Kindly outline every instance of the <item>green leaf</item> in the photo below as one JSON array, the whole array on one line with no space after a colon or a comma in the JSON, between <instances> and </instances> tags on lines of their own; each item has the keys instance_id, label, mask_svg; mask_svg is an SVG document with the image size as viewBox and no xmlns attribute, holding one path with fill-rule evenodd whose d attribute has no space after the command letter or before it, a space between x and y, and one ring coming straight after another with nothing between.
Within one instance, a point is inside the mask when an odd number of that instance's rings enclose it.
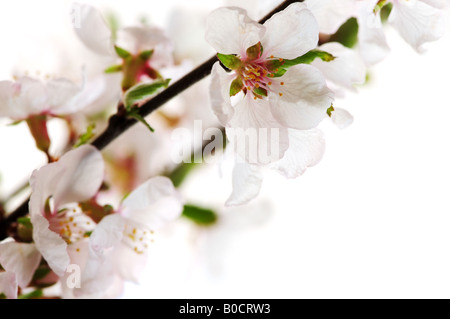
<instances>
[{"instance_id":1,"label":"green leaf","mask_svg":"<svg viewBox=\"0 0 450 319\"><path fill-rule=\"evenodd\" d=\"M285 64L285 60L283 59L273 59L266 62L265 65L269 71L273 72L273 71L277 72L276 70L278 69Z\"/></svg>"},{"instance_id":2,"label":"green leaf","mask_svg":"<svg viewBox=\"0 0 450 319\"><path fill-rule=\"evenodd\" d=\"M233 96L240 92L243 89L244 85L241 78L239 77L238 77L232 81L230 88L230 96Z\"/></svg>"},{"instance_id":3,"label":"green leaf","mask_svg":"<svg viewBox=\"0 0 450 319\"><path fill-rule=\"evenodd\" d=\"M36 270L33 276L33 279L31 280L35 281L40 280L46 277L51 271L51 270L48 266L44 266L37 269Z\"/></svg>"},{"instance_id":4,"label":"green leaf","mask_svg":"<svg viewBox=\"0 0 450 319\"><path fill-rule=\"evenodd\" d=\"M125 108L130 111L132 106L138 102L147 99L153 95L161 88L167 88L171 79L167 79L165 80L160 80L149 83L138 84L132 87L128 90L126 92L123 99Z\"/></svg>"},{"instance_id":5,"label":"green leaf","mask_svg":"<svg viewBox=\"0 0 450 319\"><path fill-rule=\"evenodd\" d=\"M124 49L116 45L114 47L117 54L117 55L123 59L127 59L133 56L132 55L132 54Z\"/></svg>"},{"instance_id":6,"label":"green leaf","mask_svg":"<svg viewBox=\"0 0 450 319\"><path fill-rule=\"evenodd\" d=\"M283 68L287 68L298 64L309 64L313 62L316 58L318 58L325 62L329 62L334 60L335 58L333 55L327 52L319 50L311 50L305 54L292 60L284 60Z\"/></svg>"},{"instance_id":7,"label":"green leaf","mask_svg":"<svg viewBox=\"0 0 450 319\"><path fill-rule=\"evenodd\" d=\"M17 222L25 227L32 230L33 226L29 217L21 217L17 219Z\"/></svg>"},{"instance_id":8,"label":"green leaf","mask_svg":"<svg viewBox=\"0 0 450 319\"><path fill-rule=\"evenodd\" d=\"M111 66L104 70L104 72L108 74L111 73L121 72L123 70L123 66L121 65L113 65L115 66Z\"/></svg>"},{"instance_id":9,"label":"green leaf","mask_svg":"<svg viewBox=\"0 0 450 319\"><path fill-rule=\"evenodd\" d=\"M7 299L7 297L4 293L0 293L0 300L3 299Z\"/></svg>"},{"instance_id":10,"label":"green leaf","mask_svg":"<svg viewBox=\"0 0 450 319\"><path fill-rule=\"evenodd\" d=\"M393 7L393 4L390 2L389 2L381 8L380 12L380 16L381 20L383 23L387 21L389 17Z\"/></svg>"},{"instance_id":11,"label":"green leaf","mask_svg":"<svg viewBox=\"0 0 450 319\"><path fill-rule=\"evenodd\" d=\"M376 14L383 8L387 1L388 0L379 0L375 6L373 10L373 13Z\"/></svg>"},{"instance_id":12,"label":"green leaf","mask_svg":"<svg viewBox=\"0 0 450 319\"><path fill-rule=\"evenodd\" d=\"M127 115L133 118L134 118L143 124L152 132L154 132L154 130L142 115L139 114L137 109L133 109L127 113Z\"/></svg>"},{"instance_id":13,"label":"green leaf","mask_svg":"<svg viewBox=\"0 0 450 319\"><path fill-rule=\"evenodd\" d=\"M86 144L94 137L95 133L94 131L95 127L95 123L92 123L87 127L86 132L81 135L80 136L77 142L74 146L74 148L76 148L82 145Z\"/></svg>"},{"instance_id":14,"label":"green leaf","mask_svg":"<svg viewBox=\"0 0 450 319\"><path fill-rule=\"evenodd\" d=\"M41 298L43 296L43 292L42 289L38 289L26 294L18 296L18 299L34 299Z\"/></svg>"},{"instance_id":15,"label":"green leaf","mask_svg":"<svg viewBox=\"0 0 450 319\"><path fill-rule=\"evenodd\" d=\"M258 59L261 55L262 51L262 47L261 42L258 42L258 43L250 47L246 50L247 57L251 60Z\"/></svg>"},{"instance_id":16,"label":"green leaf","mask_svg":"<svg viewBox=\"0 0 450 319\"><path fill-rule=\"evenodd\" d=\"M327 110L327 114L330 118L332 116L332 112L336 110L334 109L333 105L331 105Z\"/></svg>"},{"instance_id":17,"label":"green leaf","mask_svg":"<svg viewBox=\"0 0 450 319\"><path fill-rule=\"evenodd\" d=\"M184 208L182 215L183 216L189 219L197 224L204 226L209 226L213 224L217 221L218 217L216 213L213 210L209 209L201 208L196 206L190 205L185 205Z\"/></svg>"},{"instance_id":18,"label":"green leaf","mask_svg":"<svg viewBox=\"0 0 450 319\"><path fill-rule=\"evenodd\" d=\"M326 42L338 42L345 46L349 48L353 48L356 44L358 40L358 32L359 26L356 18L350 18L341 26L335 34L331 35L329 40Z\"/></svg>"},{"instance_id":19,"label":"green leaf","mask_svg":"<svg viewBox=\"0 0 450 319\"><path fill-rule=\"evenodd\" d=\"M262 97L262 96L266 97L268 93L266 89L262 88L255 88L253 91L254 94Z\"/></svg>"},{"instance_id":20,"label":"green leaf","mask_svg":"<svg viewBox=\"0 0 450 319\"><path fill-rule=\"evenodd\" d=\"M241 67L242 63L240 59L236 56L231 54L232 55L226 55L218 53L217 56L224 66L228 68L228 69L235 70Z\"/></svg>"},{"instance_id":21,"label":"green leaf","mask_svg":"<svg viewBox=\"0 0 450 319\"><path fill-rule=\"evenodd\" d=\"M153 54L154 52L153 48L152 50L150 50L144 51L139 54L139 58L140 58L145 61L149 60Z\"/></svg>"}]
</instances>

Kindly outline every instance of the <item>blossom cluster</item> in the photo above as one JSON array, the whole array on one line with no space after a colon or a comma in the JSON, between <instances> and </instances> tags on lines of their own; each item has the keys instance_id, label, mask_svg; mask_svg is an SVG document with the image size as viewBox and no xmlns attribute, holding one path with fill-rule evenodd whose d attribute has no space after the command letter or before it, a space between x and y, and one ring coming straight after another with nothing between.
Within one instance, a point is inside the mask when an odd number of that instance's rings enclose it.
<instances>
[{"instance_id":1,"label":"blossom cluster","mask_svg":"<svg viewBox=\"0 0 450 319\"><path fill-rule=\"evenodd\" d=\"M204 17L205 34L199 46L191 47L184 41L176 43L168 33L184 33L181 25L179 31L172 25L169 32L148 24L119 28L107 22L99 10L90 5L74 3L76 17L72 35L96 63L92 66L80 68L81 79L68 76L45 78L17 75L11 80L0 81L0 116L15 124L26 123L38 149L45 153L48 163L36 168L30 175L28 184L30 196L26 211L21 213L11 222L4 210L7 206L0 202L0 236L0 298L41 297L43 289L58 286L58 298L110 298L120 296L126 281L138 282L154 243L155 232L183 216L198 224L211 225L218 219L216 212L186 202L177 188L191 171L192 165L175 164L170 154L186 148L170 139L176 129L189 127L196 119L225 133L228 141L223 157L232 157L234 167L231 175L232 191L224 206L245 205L259 195L265 169L274 170L287 178L297 178L309 168L319 163L325 153L325 138L319 126L327 118L340 128L349 127L354 117L344 108L346 92L356 92L366 81L369 68L384 59L390 51L384 31L386 24L395 28L406 42L418 52L424 52L426 44L442 37L444 30L444 13L449 1L431 0L322 0L288 1L286 6L260 23L251 18L267 6L274 9L281 1L246 1L247 10L229 1ZM213 48L216 54L208 82L200 82L147 117L142 110L180 83L184 83L200 57ZM55 152L47 125L54 120L63 120L68 134L67 143ZM116 139L108 145L96 144L102 129L115 134ZM189 140L189 160L206 147L200 142L191 149ZM119 127L131 119L141 122L126 132Z\"/></svg>"}]
</instances>

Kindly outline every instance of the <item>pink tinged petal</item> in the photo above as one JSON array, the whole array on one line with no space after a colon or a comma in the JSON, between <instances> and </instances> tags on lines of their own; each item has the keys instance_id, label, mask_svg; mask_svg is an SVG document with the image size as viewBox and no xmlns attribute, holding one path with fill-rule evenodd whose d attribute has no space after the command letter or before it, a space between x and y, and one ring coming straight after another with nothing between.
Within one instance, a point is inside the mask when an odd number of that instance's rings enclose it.
<instances>
[{"instance_id":1,"label":"pink tinged petal","mask_svg":"<svg viewBox=\"0 0 450 319\"><path fill-rule=\"evenodd\" d=\"M118 30L116 45L134 54L137 54L144 51L154 50L154 51L150 59L150 64L157 69L163 67L168 66L173 64L172 51L173 53L173 45L169 38L165 35L163 31L154 27L143 26L141 27L129 27Z\"/></svg>"},{"instance_id":2,"label":"pink tinged petal","mask_svg":"<svg viewBox=\"0 0 450 319\"><path fill-rule=\"evenodd\" d=\"M72 114L80 110L83 106L71 104L71 100L81 91L81 88L71 81L66 79L61 78L57 79L50 80L47 84L48 98L48 102L50 106L51 113L57 115L65 115Z\"/></svg>"},{"instance_id":3,"label":"pink tinged petal","mask_svg":"<svg viewBox=\"0 0 450 319\"><path fill-rule=\"evenodd\" d=\"M5 81L3 85L2 93L7 101L7 107L6 115L15 120L23 120L32 115L38 115L44 113L49 110L47 90L45 85L42 81L28 77L23 77L14 82L16 83L9 82L11 85L8 92L7 84Z\"/></svg>"},{"instance_id":4,"label":"pink tinged petal","mask_svg":"<svg viewBox=\"0 0 450 319\"><path fill-rule=\"evenodd\" d=\"M379 14L376 15L372 12L376 2L372 1L371 3L361 9L360 14L358 17L358 26L359 24L358 34L359 46L361 55L365 63L370 66L379 62L385 58L390 51L389 46L388 46Z\"/></svg>"},{"instance_id":5,"label":"pink tinged petal","mask_svg":"<svg viewBox=\"0 0 450 319\"><path fill-rule=\"evenodd\" d=\"M226 206L233 206L242 205L247 203L253 199L259 194L261 187L263 179L262 175L258 166L245 163L241 163L237 162L233 168L232 179L232 186L233 188L232 193L225 203Z\"/></svg>"},{"instance_id":6,"label":"pink tinged petal","mask_svg":"<svg viewBox=\"0 0 450 319\"><path fill-rule=\"evenodd\" d=\"M352 115L346 110L341 108L335 108L331 115L331 119L334 124L340 129L344 129L351 125L352 124L354 119Z\"/></svg>"},{"instance_id":7,"label":"pink tinged petal","mask_svg":"<svg viewBox=\"0 0 450 319\"><path fill-rule=\"evenodd\" d=\"M444 12L429 5L418 0L414 1L396 1L389 17L389 22L398 30L401 35L413 48L419 52L422 52L424 43L425 43L437 40L443 36L445 28Z\"/></svg>"},{"instance_id":8,"label":"pink tinged petal","mask_svg":"<svg viewBox=\"0 0 450 319\"><path fill-rule=\"evenodd\" d=\"M418 0L430 6L431 6L435 8L442 9L449 5L450 3L448 0Z\"/></svg>"},{"instance_id":9,"label":"pink tinged petal","mask_svg":"<svg viewBox=\"0 0 450 319\"><path fill-rule=\"evenodd\" d=\"M22 288L26 288L30 282L41 260L41 255L34 244L20 243L13 241L3 241L0 245L0 265L8 272L16 273L18 285Z\"/></svg>"},{"instance_id":10,"label":"pink tinged petal","mask_svg":"<svg viewBox=\"0 0 450 319\"><path fill-rule=\"evenodd\" d=\"M10 117L11 113L10 99L11 99L13 92L13 82L9 81L0 81L0 117Z\"/></svg>"},{"instance_id":11,"label":"pink tinged petal","mask_svg":"<svg viewBox=\"0 0 450 319\"><path fill-rule=\"evenodd\" d=\"M271 114L268 100L265 98L255 100L249 92L235 107L235 112L226 131L227 137L236 153L247 162L253 164L266 164L281 159L289 145L287 133L287 129L278 122Z\"/></svg>"},{"instance_id":12,"label":"pink tinged petal","mask_svg":"<svg viewBox=\"0 0 450 319\"><path fill-rule=\"evenodd\" d=\"M209 14L206 20L206 33L205 37L207 42L218 52L224 54L237 54L242 56L246 51L246 49L260 42L261 36L265 29L263 26L249 18L246 11L240 8L234 7L224 7L215 10Z\"/></svg>"},{"instance_id":13,"label":"pink tinged petal","mask_svg":"<svg viewBox=\"0 0 450 319\"><path fill-rule=\"evenodd\" d=\"M337 58L334 60L329 62L325 62L320 59L315 59L311 65L312 65L321 71L327 80L331 81L334 85L341 86L352 91L356 91L353 85L356 84L364 84L366 77L366 67L362 59L358 53L351 49L345 47L339 43L334 42L321 45L319 49L330 53Z\"/></svg>"},{"instance_id":14,"label":"pink tinged petal","mask_svg":"<svg viewBox=\"0 0 450 319\"><path fill-rule=\"evenodd\" d=\"M90 252L98 258L102 258L116 248L122 239L125 226L125 221L123 217L117 214L115 214L104 217L101 221L97 226L94 231L91 235L89 240Z\"/></svg>"},{"instance_id":15,"label":"pink tinged petal","mask_svg":"<svg viewBox=\"0 0 450 319\"><path fill-rule=\"evenodd\" d=\"M17 279L15 273L9 272L4 272L0 273L0 294L4 294L5 295L7 299L17 299L18 295L18 284Z\"/></svg>"},{"instance_id":16,"label":"pink tinged petal","mask_svg":"<svg viewBox=\"0 0 450 319\"><path fill-rule=\"evenodd\" d=\"M231 104L230 93L230 87L231 83L236 76L234 73L228 73L221 67L219 62L216 62L212 68L210 90L210 98L212 109L214 113L222 126L227 126L229 122L232 117L234 112L233 108Z\"/></svg>"},{"instance_id":17,"label":"pink tinged petal","mask_svg":"<svg viewBox=\"0 0 450 319\"><path fill-rule=\"evenodd\" d=\"M183 204L180 195L173 185L169 178L158 176L150 179L135 189L122 203L122 216L132 221L142 225L150 229L155 229L161 227L167 223L176 219L181 215L183 208Z\"/></svg>"},{"instance_id":18,"label":"pink tinged petal","mask_svg":"<svg viewBox=\"0 0 450 319\"><path fill-rule=\"evenodd\" d=\"M115 268L117 272L123 280L130 281L135 283L139 283L141 275L144 270L148 260L148 253L147 249L143 254L138 254L131 248L123 244L114 253L114 257L113 261L115 264Z\"/></svg>"},{"instance_id":19,"label":"pink tinged petal","mask_svg":"<svg viewBox=\"0 0 450 319\"><path fill-rule=\"evenodd\" d=\"M297 130L289 129L289 138L290 146L281 160L271 165L269 167L276 170L281 174L288 178L295 178L303 174L307 168L316 165L322 158L325 151L325 140L322 132L318 129L306 130Z\"/></svg>"},{"instance_id":20,"label":"pink tinged petal","mask_svg":"<svg viewBox=\"0 0 450 319\"><path fill-rule=\"evenodd\" d=\"M355 0L306 0L304 2L311 11L317 20L319 27L321 33L334 34L339 28L339 27L355 14Z\"/></svg>"},{"instance_id":21,"label":"pink tinged petal","mask_svg":"<svg viewBox=\"0 0 450 319\"><path fill-rule=\"evenodd\" d=\"M63 276L70 262L70 259L67 250L67 244L59 235L49 229L49 221L41 215L31 215L31 221L33 225L33 239L37 248L49 265L52 270L59 276Z\"/></svg>"},{"instance_id":22,"label":"pink tinged petal","mask_svg":"<svg viewBox=\"0 0 450 319\"><path fill-rule=\"evenodd\" d=\"M112 37L112 33L101 14L100 11L92 6L85 4L79 4L77 3L73 5L73 12L77 15L74 26L74 30L79 39L83 42L86 47L98 54L106 56L114 56Z\"/></svg>"},{"instance_id":23,"label":"pink tinged petal","mask_svg":"<svg viewBox=\"0 0 450 319\"><path fill-rule=\"evenodd\" d=\"M97 192L103 180L104 174L104 162L101 154L95 147L88 145L84 145L76 149L68 152L62 156L58 162L49 164L36 171L34 171L30 179L30 183L32 191L30 202L30 213L34 215L43 213L46 200L52 195L54 203L54 210L57 211L60 206L64 204L84 201L94 196Z\"/></svg>"},{"instance_id":24,"label":"pink tinged petal","mask_svg":"<svg viewBox=\"0 0 450 319\"><path fill-rule=\"evenodd\" d=\"M272 16L264 25L267 29L261 42L265 52L278 58L291 59L298 57L315 48L318 42L319 29L316 20L310 10L308 10L306 5L301 3L294 3L284 10Z\"/></svg>"},{"instance_id":25,"label":"pink tinged petal","mask_svg":"<svg viewBox=\"0 0 450 319\"><path fill-rule=\"evenodd\" d=\"M278 79L274 79L273 88L276 90L269 96L270 102L270 109L273 115L280 124L287 127L301 130L314 128L325 118L327 109L331 106L334 96L327 86L324 78L321 72L312 66L308 65L297 65L288 69L284 76ZM282 97L277 95L282 93Z\"/></svg>"}]
</instances>

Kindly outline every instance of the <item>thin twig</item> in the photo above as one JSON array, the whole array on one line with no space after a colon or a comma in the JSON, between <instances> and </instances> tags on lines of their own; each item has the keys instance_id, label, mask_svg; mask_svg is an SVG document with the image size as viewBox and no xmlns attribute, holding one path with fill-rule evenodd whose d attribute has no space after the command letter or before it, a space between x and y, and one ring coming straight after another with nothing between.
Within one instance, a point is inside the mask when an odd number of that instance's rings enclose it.
<instances>
[{"instance_id":1,"label":"thin twig","mask_svg":"<svg viewBox=\"0 0 450 319\"><path fill-rule=\"evenodd\" d=\"M144 117L148 115L179 94L211 73L212 66L218 59L214 56L190 72L163 91L141 106L139 110L139 114ZM124 117L118 114L116 114L110 117L108 126L105 131L94 140L91 144L100 150L103 149L115 139L122 134L132 126L137 123L136 119ZM25 216L28 212L28 204L29 198L13 212L7 216L4 220L0 221L0 240L7 238L7 231L10 225L17 220L17 218ZM303 0L286 0L259 21L261 24L265 22L276 13L283 10L293 3L298 2L303 2Z\"/></svg>"}]
</instances>

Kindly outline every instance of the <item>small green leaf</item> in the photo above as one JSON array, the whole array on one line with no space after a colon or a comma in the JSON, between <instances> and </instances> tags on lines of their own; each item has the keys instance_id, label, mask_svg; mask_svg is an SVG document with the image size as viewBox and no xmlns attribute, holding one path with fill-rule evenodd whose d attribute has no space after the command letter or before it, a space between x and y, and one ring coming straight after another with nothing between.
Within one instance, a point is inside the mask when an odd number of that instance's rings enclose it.
<instances>
[{"instance_id":1,"label":"small green leaf","mask_svg":"<svg viewBox=\"0 0 450 319\"><path fill-rule=\"evenodd\" d=\"M127 59L131 57L132 55L131 53L120 47L116 45L114 47L117 54L117 55L123 59Z\"/></svg>"},{"instance_id":2,"label":"small green leaf","mask_svg":"<svg viewBox=\"0 0 450 319\"><path fill-rule=\"evenodd\" d=\"M241 78L239 77L238 77L232 81L230 88L230 96L233 96L240 92L243 89L244 85Z\"/></svg>"},{"instance_id":3,"label":"small green leaf","mask_svg":"<svg viewBox=\"0 0 450 319\"><path fill-rule=\"evenodd\" d=\"M45 266L38 268L35 272L33 276L33 281L41 280L42 279L46 277L51 271L51 269L46 266L44 267Z\"/></svg>"},{"instance_id":4,"label":"small green leaf","mask_svg":"<svg viewBox=\"0 0 450 319\"><path fill-rule=\"evenodd\" d=\"M123 99L125 108L130 111L132 106L138 102L142 101L149 98L157 92L161 88L167 88L171 79L167 79L165 80L160 80L149 83L145 83L136 85L130 88L124 95Z\"/></svg>"},{"instance_id":5,"label":"small green leaf","mask_svg":"<svg viewBox=\"0 0 450 319\"><path fill-rule=\"evenodd\" d=\"M127 115L133 118L134 118L143 124L152 132L154 132L154 130L146 120L144 117L139 114L137 109L133 109L127 113Z\"/></svg>"},{"instance_id":6,"label":"small green leaf","mask_svg":"<svg viewBox=\"0 0 450 319\"><path fill-rule=\"evenodd\" d=\"M275 78L283 76L286 72L287 70L283 68L280 68L279 70L274 73L269 74L269 77Z\"/></svg>"},{"instance_id":7,"label":"small green leaf","mask_svg":"<svg viewBox=\"0 0 450 319\"><path fill-rule=\"evenodd\" d=\"M334 109L333 105L331 105L327 110L327 114L330 118L332 116L332 112L336 110Z\"/></svg>"},{"instance_id":8,"label":"small green leaf","mask_svg":"<svg viewBox=\"0 0 450 319\"><path fill-rule=\"evenodd\" d=\"M383 23L387 21L389 17L393 7L393 4L391 3L387 3L387 4L383 6L380 12L380 16L381 20Z\"/></svg>"},{"instance_id":9,"label":"small green leaf","mask_svg":"<svg viewBox=\"0 0 450 319\"><path fill-rule=\"evenodd\" d=\"M74 146L74 148L76 148L82 145L86 144L94 137L95 133L94 131L95 127L95 123L92 123L87 127L86 132L81 135L80 136L77 142Z\"/></svg>"},{"instance_id":10,"label":"small green leaf","mask_svg":"<svg viewBox=\"0 0 450 319\"><path fill-rule=\"evenodd\" d=\"M259 87L261 88L255 88L253 91L253 93L257 95L263 97L261 96L265 96L266 97L268 93L266 89Z\"/></svg>"},{"instance_id":11,"label":"small green leaf","mask_svg":"<svg viewBox=\"0 0 450 319\"><path fill-rule=\"evenodd\" d=\"M38 289L26 294L18 296L18 299L34 299L41 298L43 296L43 292L42 289Z\"/></svg>"},{"instance_id":12,"label":"small green leaf","mask_svg":"<svg viewBox=\"0 0 450 319\"><path fill-rule=\"evenodd\" d=\"M25 227L32 230L33 226L29 217L21 217L17 219L17 222Z\"/></svg>"},{"instance_id":13,"label":"small green leaf","mask_svg":"<svg viewBox=\"0 0 450 319\"><path fill-rule=\"evenodd\" d=\"M223 65L229 69L234 70L239 69L237 68L241 67L242 62L241 61L237 56L230 54L232 55L226 55L218 53L217 55L218 59L222 62Z\"/></svg>"},{"instance_id":14,"label":"small green leaf","mask_svg":"<svg viewBox=\"0 0 450 319\"><path fill-rule=\"evenodd\" d=\"M113 65L115 66L111 66L104 70L104 72L108 74L111 73L121 72L123 70L123 66L121 65Z\"/></svg>"},{"instance_id":15,"label":"small green leaf","mask_svg":"<svg viewBox=\"0 0 450 319\"><path fill-rule=\"evenodd\" d=\"M84 233L84 237L87 238L91 236L93 232L94 231L88 231Z\"/></svg>"},{"instance_id":16,"label":"small green leaf","mask_svg":"<svg viewBox=\"0 0 450 319\"><path fill-rule=\"evenodd\" d=\"M185 205L184 208L182 215L183 216L189 219L197 224L204 226L209 226L213 224L217 221L218 217L216 213L212 210L198 207L197 206L189 205Z\"/></svg>"},{"instance_id":17,"label":"small green leaf","mask_svg":"<svg viewBox=\"0 0 450 319\"><path fill-rule=\"evenodd\" d=\"M139 54L139 56L142 60L146 61L150 59L154 52L153 48L152 50L150 50L144 51Z\"/></svg>"},{"instance_id":18,"label":"small green leaf","mask_svg":"<svg viewBox=\"0 0 450 319\"><path fill-rule=\"evenodd\" d=\"M305 54L292 60L284 60L285 62L283 66L283 68L287 68L298 64L309 64L313 62L316 58L320 58L322 61L327 62L333 61L335 58L333 55L327 52L319 50L311 50Z\"/></svg>"},{"instance_id":19,"label":"small green leaf","mask_svg":"<svg viewBox=\"0 0 450 319\"><path fill-rule=\"evenodd\" d=\"M258 42L258 43L250 47L246 50L246 54L249 59L252 60L258 59L261 55L262 51L262 47L261 42Z\"/></svg>"},{"instance_id":20,"label":"small green leaf","mask_svg":"<svg viewBox=\"0 0 450 319\"><path fill-rule=\"evenodd\" d=\"M356 18L350 18L341 26L335 34L331 35L329 40L326 42L338 42L345 46L345 47L352 48L355 46L358 40L358 32L359 26Z\"/></svg>"},{"instance_id":21,"label":"small green leaf","mask_svg":"<svg viewBox=\"0 0 450 319\"><path fill-rule=\"evenodd\" d=\"M7 297L4 293L0 293L0 300L3 299L3 300L7 299Z\"/></svg>"}]
</instances>

